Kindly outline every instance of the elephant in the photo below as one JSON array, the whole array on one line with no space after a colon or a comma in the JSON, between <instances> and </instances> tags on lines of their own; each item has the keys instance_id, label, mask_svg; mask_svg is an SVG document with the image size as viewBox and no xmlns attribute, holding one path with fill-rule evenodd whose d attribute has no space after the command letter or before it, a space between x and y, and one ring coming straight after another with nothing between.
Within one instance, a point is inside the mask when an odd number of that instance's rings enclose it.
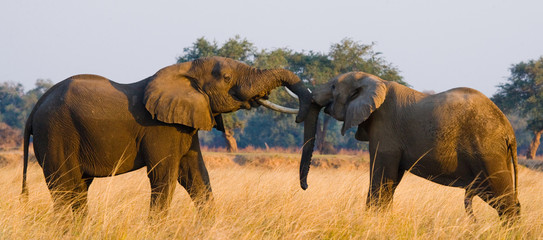
<instances>
[{"instance_id":1,"label":"elephant","mask_svg":"<svg viewBox=\"0 0 543 240\"><path fill-rule=\"evenodd\" d=\"M300 183L303 190L307 189L307 178L313 150L317 119L321 109L339 121L343 121L342 134L354 126L358 126L355 136L358 141L369 141L370 165L370 184L366 202L367 209L388 209L392 201L394 192L406 171L423 178L442 185L462 188L466 189L464 201L466 211L470 218L474 220L472 201L476 195L496 209L501 219L516 219L520 214L520 204L517 197L517 156L516 141L513 129L507 118L493 102L480 92L469 88L457 88L433 95L422 93L395 82L383 80L376 76L362 72L349 72L337 76L326 83L315 87L313 94L313 100L304 123L304 139L306 143L303 148L300 166Z\"/></svg>"},{"instance_id":2,"label":"elephant","mask_svg":"<svg viewBox=\"0 0 543 240\"><path fill-rule=\"evenodd\" d=\"M54 85L40 98L31 112L25 125L24 135L23 196L28 196L26 177L28 162L29 138L33 135L34 152L43 172L49 189L52 195L55 208L69 206L73 212L86 212L87 192L94 178L121 174L146 167L151 187L151 212L167 212L177 180L186 190L196 205L212 201L213 197L208 172L204 164L197 134L199 130L210 130L214 127L224 131L221 114L268 104L267 97L273 88L285 86L298 96L300 105L311 105L311 94L295 74L285 69L258 69L232 59L220 57L208 57L165 67L152 76L131 84L120 84L97 75L75 75ZM296 122L301 122L307 114L302 111L297 114Z\"/></svg>"}]
</instances>

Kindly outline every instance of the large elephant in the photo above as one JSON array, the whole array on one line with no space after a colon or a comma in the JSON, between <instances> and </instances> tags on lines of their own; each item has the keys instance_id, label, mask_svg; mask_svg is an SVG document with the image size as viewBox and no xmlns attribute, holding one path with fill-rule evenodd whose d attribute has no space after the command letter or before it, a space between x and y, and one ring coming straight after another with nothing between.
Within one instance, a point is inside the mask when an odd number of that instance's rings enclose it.
<instances>
[{"instance_id":1,"label":"large elephant","mask_svg":"<svg viewBox=\"0 0 543 240\"><path fill-rule=\"evenodd\" d=\"M343 123L342 134L353 126L358 126L355 138L361 141L369 141L370 161L370 187L367 199L367 207L385 208L390 205L395 190L406 171L440 184L448 186L460 187L466 189L465 206L469 216L473 217L472 202L473 196L478 196L495 208L500 215L508 219L518 216L520 212L520 205L517 196L517 164L516 139L509 121L493 102L476 90L465 88L457 88L434 95L425 94L394 82L385 81L373 75L361 72L350 72L336 77L315 89L313 93L313 103L305 120L304 133L306 144L303 150L300 168L300 182L303 189L307 188L307 178L313 149L316 123L320 109L325 106L324 111Z\"/></svg>"},{"instance_id":2,"label":"large elephant","mask_svg":"<svg viewBox=\"0 0 543 240\"><path fill-rule=\"evenodd\" d=\"M221 114L262 105L271 90L279 86L285 86L299 96L300 105L310 105L311 95L294 73L283 69L260 70L229 58L211 57L165 67L149 78L130 84L119 84L97 75L79 75L73 76L55 85L41 97L33 109L26 123L24 134L24 155L23 194L27 196L26 178L29 138L33 135L34 151L52 195L56 208L70 203L73 210L86 209L87 191L94 178L116 175L146 167L151 186L151 211L162 211L168 208L177 180L188 192L196 204L212 199L212 193L208 174L202 158L197 134L198 130L210 130L215 126L222 126ZM299 111L296 122L301 122L306 114Z\"/></svg>"}]
</instances>

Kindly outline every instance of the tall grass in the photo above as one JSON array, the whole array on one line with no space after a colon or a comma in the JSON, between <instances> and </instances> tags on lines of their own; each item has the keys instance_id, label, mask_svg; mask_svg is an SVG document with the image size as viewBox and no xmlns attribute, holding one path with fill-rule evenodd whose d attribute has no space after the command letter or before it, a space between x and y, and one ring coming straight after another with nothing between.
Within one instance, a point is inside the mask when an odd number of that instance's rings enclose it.
<instances>
[{"instance_id":1,"label":"tall grass","mask_svg":"<svg viewBox=\"0 0 543 240\"><path fill-rule=\"evenodd\" d=\"M217 239L443 239L533 239L543 237L543 173L521 168L520 173L519 197L522 205L522 216L520 221L512 227L503 226L494 210L477 198L474 207L477 222L473 223L465 214L463 206L464 190L434 184L426 180L407 174L402 181L396 192L392 209L385 212L374 212L365 210L365 202L369 179L367 168L355 170L312 168L309 175L309 189L305 192L299 187L298 168L290 166L282 166L273 169L235 166L208 167L215 197L214 206L207 211L198 212L186 192L178 185L167 217L157 220L148 218L150 188L144 169L114 177L98 179L92 184L89 194L89 214L86 218L67 219L52 212L52 203L39 166L34 163L29 167L29 200L26 204L19 200L22 170L20 164L11 164L0 169L0 239Z\"/></svg>"}]
</instances>

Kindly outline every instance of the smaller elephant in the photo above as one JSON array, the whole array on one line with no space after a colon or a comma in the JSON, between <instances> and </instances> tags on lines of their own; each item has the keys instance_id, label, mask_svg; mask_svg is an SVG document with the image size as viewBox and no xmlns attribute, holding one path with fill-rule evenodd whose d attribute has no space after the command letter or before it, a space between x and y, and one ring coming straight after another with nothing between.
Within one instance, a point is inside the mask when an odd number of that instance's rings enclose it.
<instances>
[{"instance_id":1,"label":"smaller elephant","mask_svg":"<svg viewBox=\"0 0 543 240\"><path fill-rule=\"evenodd\" d=\"M307 188L306 180L313 150L316 122L321 108L325 107L324 111L343 123L342 134L352 127L358 126L355 137L359 141L369 141L370 161L370 187L367 198L367 207L387 207L391 204L394 192L406 171L443 185L464 188L466 192L465 199L465 207L468 215L474 219L472 207L473 196L478 196L495 208L501 217L509 220L517 217L520 213L520 206L517 196L517 156L516 141L513 129L505 116L494 103L481 93L469 88L457 88L433 95L424 94L397 83L383 80L373 75L361 72L350 72L336 77L315 89L313 93L313 104L309 107L304 129L304 138L306 143L303 150L300 168L300 182L303 189Z\"/></svg>"}]
</instances>

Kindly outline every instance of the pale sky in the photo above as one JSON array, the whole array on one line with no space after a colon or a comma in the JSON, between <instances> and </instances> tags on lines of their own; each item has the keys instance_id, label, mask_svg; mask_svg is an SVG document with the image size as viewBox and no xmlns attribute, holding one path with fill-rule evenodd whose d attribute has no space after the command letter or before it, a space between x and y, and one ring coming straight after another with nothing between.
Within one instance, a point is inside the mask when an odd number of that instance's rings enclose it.
<instances>
[{"instance_id":1,"label":"pale sky","mask_svg":"<svg viewBox=\"0 0 543 240\"><path fill-rule=\"evenodd\" d=\"M161 68L174 63L184 47L190 46L199 36L222 43L236 34L254 43L257 48L270 50L286 47L297 51L306 50L328 52L330 45L347 37L365 44L376 43L375 50L383 53L383 57L397 67L406 81L419 91L432 90L439 92L459 86L474 88L489 96L495 93L497 84L504 82L509 75L509 69L512 64L538 58L543 55L543 1L535 0L500 1L496 0L384 0L376 1L342 0L327 1L317 0L284 0L262 1L237 0L221 1L168 1L102 0L84 1L62 0L49 1L31 0L1 0L0 5L0 82L7 81L22 82L28 91L38 78L50 79L55 83L75 74L86 73L98 74L121 83L135 82L152 75Z\"/></svg>"}]
</instances>

